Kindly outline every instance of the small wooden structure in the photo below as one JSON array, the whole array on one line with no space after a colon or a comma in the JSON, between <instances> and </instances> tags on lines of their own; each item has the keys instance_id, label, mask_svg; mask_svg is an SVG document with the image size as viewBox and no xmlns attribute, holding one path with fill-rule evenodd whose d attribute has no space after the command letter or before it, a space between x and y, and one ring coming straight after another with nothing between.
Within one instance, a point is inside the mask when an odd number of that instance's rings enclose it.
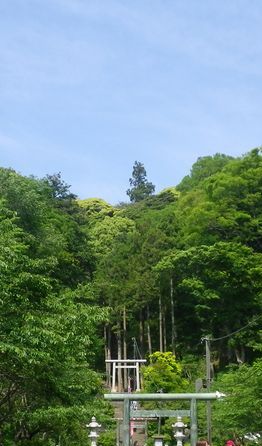
<instances>
[{"instance_id":1,"label":"small wooden structure","mask_svg":"<svg viewBox=\"0 0 262 446\"><path fill-rule=\"evenodd\" d=\"M118 388L120 387L119 383L117 379L117 372L116 374L117 369L122 369L126 370L133 369L135 370L135 378L134 383L135 385L133 391L140 391L141 387L140 366L145 363L146 363L146 359L112 359L104 361L109 365L110 369L110 380L111 392L120 392L124 389Z\"/></svg>"}]
</instances>

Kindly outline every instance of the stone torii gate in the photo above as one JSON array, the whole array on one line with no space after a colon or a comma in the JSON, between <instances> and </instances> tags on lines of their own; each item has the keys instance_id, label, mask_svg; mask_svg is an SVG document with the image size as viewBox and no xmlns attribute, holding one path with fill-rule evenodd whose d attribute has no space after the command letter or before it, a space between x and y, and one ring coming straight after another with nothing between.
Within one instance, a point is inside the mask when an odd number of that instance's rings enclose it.
<instances>
[{"instance_id":1,"label":"stone torii gate","mask_svg":"<svg viewBox=\"0 0 262 446\"><path fill-rule=\"evenodd\" d=\"M136 381L136 387L135 391L140 391L141 389L140 372L140 368L141 364L147 363L145 359L111 359L113 360L108 360L104 361L110 366L110 376L112 376L111 387L111 392L116 392L121 390L123 389L118 389L119 385L116 378L116 370L119 369L135 369ZM111 369L112 366L112 371Z\"/></svg>"},{"instance_id":2,"label":"stone torii gate","mask_svg":"<svg viewBox=\"0 0 262 446\"><path fill-rule=\"evenodd\" d=\"M197 400L209 401L218 399L226 395L219 392L213 393L192 393L162 394L158 393L154 394L137 394L123 393L105 394L104 397L106 400L117 401L123 401L124 410L123 417L123 446L130 446L130 418L138 415L146 417L147 416L146 411L132 411L130 405L130 401L149 401L147 400L156 401L161 401L184 400L190 401L190 411L188 411L191 419L190 428L190 442L191 446L196 446L197 440ZM156 415L166 417L164 416L177 415L180 411L173 411L173 414L167 413L172 411L158 411L154 411ZM180 416L183 416L182 411L181 412ZM147 412L153 412L152 410Z\"/></svg>"}]
</instances>

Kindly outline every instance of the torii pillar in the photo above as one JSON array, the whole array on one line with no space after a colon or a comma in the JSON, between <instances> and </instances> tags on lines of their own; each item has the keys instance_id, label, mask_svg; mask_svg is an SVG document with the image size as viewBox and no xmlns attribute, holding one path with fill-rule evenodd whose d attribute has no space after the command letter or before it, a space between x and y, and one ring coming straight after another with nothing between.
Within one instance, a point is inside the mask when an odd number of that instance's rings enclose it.
<instances>
[{"instance_id":1,"label":"torii pillar","mask_svg":"<svg viewBox=\"0 0 262 446\"><path fill-rule=\"evenodd\" d=\"M119 383L118 382L116 386L116 370L119 369L135 369L136 377L136 391L140 391L141 389L140 370L140 366L145 363L146 363L146 359L113 359L111 360L106 360L105 362L109 364L110 364L110 375L111 373L111 363L112 365L112 375L111 388L111 392L115 392L123 390L118 388Z\"/></svg>"}]
</instances>

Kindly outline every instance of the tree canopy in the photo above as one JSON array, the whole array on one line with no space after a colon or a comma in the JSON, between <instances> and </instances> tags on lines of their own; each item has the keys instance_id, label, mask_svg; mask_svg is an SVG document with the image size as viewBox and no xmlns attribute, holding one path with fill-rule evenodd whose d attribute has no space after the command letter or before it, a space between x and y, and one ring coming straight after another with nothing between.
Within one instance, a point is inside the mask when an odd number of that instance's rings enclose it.
<instances>
[{"instance_id":1,"label":"tree canopy","mask_svg":"<svg viewBox=\"0 0 262 446\"><path fill-rule=\"evenodd\" d=\"M144 371L144 390L173 392L178 389L193 390L195 378L204 378L203 337L211 339L211 358L213 386L229 395L226 403L214 406L214 437L217 443L225 440L224 435L242 439L246 432L259 430L259 408L261 404L260 386L262 341L261 319L262 297L262 156L259 147L236 159L222 154L199 158L179 185L154 194L155 187L148 181L144 165L136 160L127 193L131 202L113 206L99 198L77 199L59 173L40 178L23 176L11 169L0 168L0 408L0 442L8 446L55 446L60 439L62 445L85 445L87 440L84 425L94 415L108 427L112 416L103 400L103 385L109 384L109 370L105 368L104 359L126 359L138 354L149 359ZM119 387L128 387L128 375L119 371ZM109 432L104 444L114 446L113 432ZM244 395L244 400L239 401L239 394Z\"/></svg>"}]
</instances>

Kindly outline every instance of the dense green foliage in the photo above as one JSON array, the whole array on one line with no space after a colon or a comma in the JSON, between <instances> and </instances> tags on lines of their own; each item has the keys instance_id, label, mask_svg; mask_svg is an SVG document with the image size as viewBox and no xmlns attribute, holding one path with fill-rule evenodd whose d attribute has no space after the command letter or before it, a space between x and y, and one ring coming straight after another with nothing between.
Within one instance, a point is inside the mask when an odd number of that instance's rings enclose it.
<instances>
[{"instance_id":1,"label":"dense green foliage","mask_svg":"<svg viewBox=\"0 0 262 446\"><path fill-rule=\"evenodd\" d=\"M0 395L1 415L0 422L1 436L5 445L22 444L41 445L56 444L59 437L64 444L85 444L86 439L81 426L84 420L90 418L94 411L101 411L103 402L95 408L94 397L102 392L101 379L94 370L96 350L101 343L98 328L107 316L105 310L92 303L92 293L84 283L91 274L89 246L74 209L70 213L71 197L66 194L57 196L47 181L21 177L14 172L1 169L0 174L1 193L0 234L0 328L1 332L0 345L0 372L1 378Z\"/></svg>"},{"instance_id":2,"label":"dense green foliage","mask_svg":"<svg viewBox=\"0 0 262 446\"><path fill-rule=\"evenodd\" d=\"M222 403L216 402L213 412L214 424L215 428L214 433L215 438L219 439L224 435L229 438L243 439L244 435L250 432L257 433L261 428L262 387L262 361L260 358L251 365L245 364L240 367L232 367L227 372L220 375L217 380L216 385L228 396Z\"/></svg>"},{"instance_id":3,"label":"dense green foliage","mask_svg":"<svg viewBox=\"0 0 262 446\"><path fill-rule=\"evenodd\" d=\"M225 440L227 436L242 437L246 432L259 430L258 408L261 403L261 394L255 390L261 387L262 226L262 158L260 149L255 149L238 159L219 154L199 159L193 166L191 172L176 188L172 187L152 196L155 187L147 181L145 167L140 163L135 163L128 194L132 203L112 206L101 199L78 200L58 173L41 179L24 177L9 169L0 169L0 408L0 444L25 446L56 445L60 437L61 445L86 445L87 437L84 426L95 413L104 424L111 418L103 401L104 358L129 357L139 353L150 360L144 371L145 391L163 391L193 390L195 378L204 378L202 337L211 337L211 358L213 373L213 386L229 395L226 403L214 405L214 435L218 443ZM102 441L111 445L113 441L110 434ZM127 385L127 377L123 376L123 388ZM243 395L243 401L239 402L239 395Z\"/></svg>"}]
</instances>

